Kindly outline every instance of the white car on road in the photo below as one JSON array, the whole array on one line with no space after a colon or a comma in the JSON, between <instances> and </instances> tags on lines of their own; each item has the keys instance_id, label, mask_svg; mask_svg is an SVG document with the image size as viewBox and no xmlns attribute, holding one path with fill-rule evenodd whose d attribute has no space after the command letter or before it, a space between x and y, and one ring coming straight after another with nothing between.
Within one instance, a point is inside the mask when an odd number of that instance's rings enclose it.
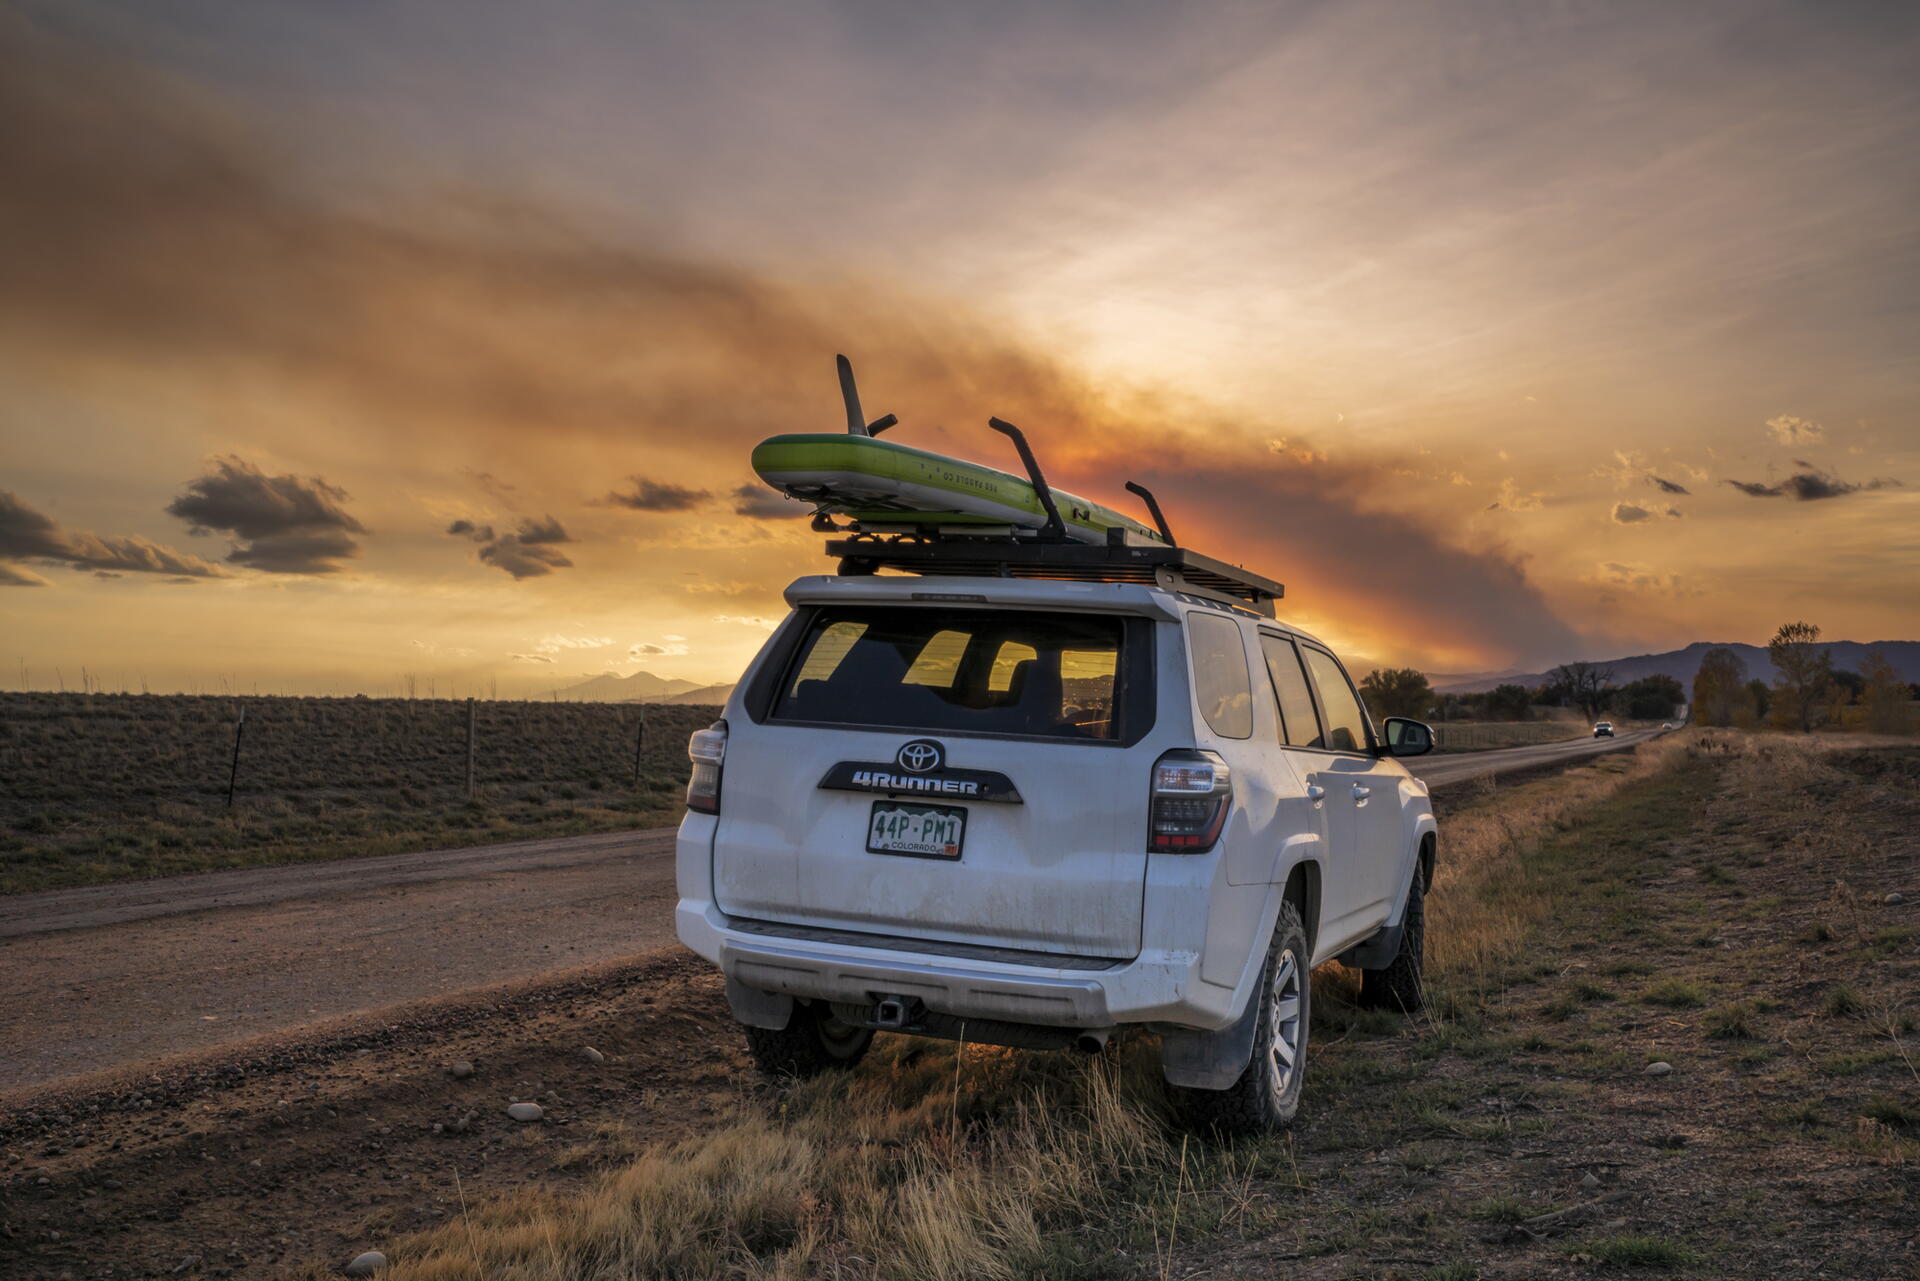
<instances>
[{"instance_id":1,"label":"white car on road","mask_svg":"<svg viewBox=\"0 0 1920 1281\"><path fill-rule=\"evenodd\" d=\"M798 579L786 593L792 611L755 660L713 728L694 734L687 815L678 834L678 936L725 973L727 997L760 1066L772 1073L806 1074L857 1061L880 1030L1035 1048L1099 1049L1124 1024L1159 1033L1164 1074L1207 1124L1234 1131L1281 1127L1295 1115L1305 1065L1312 966L1334 958L1362 969L1365 1000L1411 1010L1420 1004L1424 893L1432 882L1437 836L1426 788L1396 758L1431 750L1431 730L1394 717L1377 730L1331 648L1231 597L1182 584L846 574Z\"/></svg>"}]
</instances>

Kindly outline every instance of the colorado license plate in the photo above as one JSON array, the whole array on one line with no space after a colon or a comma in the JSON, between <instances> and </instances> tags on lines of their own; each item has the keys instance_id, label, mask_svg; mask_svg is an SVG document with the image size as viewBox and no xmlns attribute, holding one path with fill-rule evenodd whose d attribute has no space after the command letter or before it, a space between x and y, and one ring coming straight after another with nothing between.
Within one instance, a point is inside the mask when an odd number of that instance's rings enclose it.
<instances>
[{"instance_id":1,"label":"colorado license plate","mask_svg":"<svg viewBox=\"0 0 1920 1281\"><path fill-rule=\"evenodd\" d=\"M966 813L965 808L884 801L875 801L871 810L867 850L873 852L957 860L961 855Z\"/></svg>"}]
</instances>

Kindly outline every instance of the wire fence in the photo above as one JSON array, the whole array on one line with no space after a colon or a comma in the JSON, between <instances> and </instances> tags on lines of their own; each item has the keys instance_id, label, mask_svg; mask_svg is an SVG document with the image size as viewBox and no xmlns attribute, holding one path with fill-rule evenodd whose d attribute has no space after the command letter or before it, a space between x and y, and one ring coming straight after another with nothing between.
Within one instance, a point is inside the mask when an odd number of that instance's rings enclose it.
<instances>
[{"instance_id":1,"label":"wire fence","mask_svg":"<svg viewBox=\"0 0 1920 1281\"><path fill-rule=\"evenodd\" d=\"M688 735L720 714L715 706L407 699L43 693L0 693L0 892L312 855L329 849L419 848L671 822L680 810Z\"/></svg>"}]
</instances>

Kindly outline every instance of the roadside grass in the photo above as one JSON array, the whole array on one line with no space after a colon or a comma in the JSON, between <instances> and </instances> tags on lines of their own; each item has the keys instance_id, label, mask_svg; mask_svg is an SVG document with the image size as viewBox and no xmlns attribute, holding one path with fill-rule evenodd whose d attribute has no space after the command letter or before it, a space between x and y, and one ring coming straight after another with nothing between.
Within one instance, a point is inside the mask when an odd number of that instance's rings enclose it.
<instances>
[{"instance_id":1,"label":"roadside grass","mask_svg":"<svg viewBox=\"0 0 1920 1281\"><path fill-rule=\"evenodd\" d=\"M1578 1258L1587 1258L1606 1266L1639 1268L1670 1269L1691 1266L1701 1260L1699 1252L1685 1245L1656 1236L1640 1234L1620 1234L1589 1239L1569 1247L1568 1253Z\"/></svg>"},{"instance_id":2,"label":"roadside grass","mask_svg":"<svg viewBox=\"0 0 1920 1281\"><path fill-rule=\"evenodd\" d=\"M1905 839L1896 814L1880 832L1830 832L1833 790L1847 785L1811 748L1694 732L1554 778L1446 798L1441 866L1429 904L1428 1011L1412 1020L1358 1007L1355 975L1334 965L1314 974L1314 1042L1302 1119L1288 1135L1229 1144L1184 1131L1160 1081L1152 1036L1122 1035L1097 1059L911 1041L884 1044L852 1075L765 1089L698 1139L646 1150L580 1196L528 1190L390 1247L393 1281L651 1276L697 1278L1163 1278L1203 1275L1416 1278L1569 1274L1588 1267L1735 1278L1765 1248L1778 1275L1803 1274L1822 1258L1840 1275L1864 1275L1896 1242L1907 1210L1886 1173L1920 1165L1911 999L1920 967L1910 943L1877 952L1888 926L1865 891L1827 892L1856 869L1862 851ZM1697 875L1700 865L1738 864L1785 841L1795 853L1766 878L1782 902L1774 916L1726 919L1727 889ZM1811 954L1794 941L1813 912L1834 936ZM1793 1191L1811 1167L1833 1186L1812 1204Z\"/></svg>"},{"instance_id":3,"label":"roadside grass","mask_svg":"<svg viewBox=\"0 0 1920 1281\"><path fill-rule=\"evenodd\" d=\"M1668 978L1650 985L1642 994L1641 999L1649 1004L1675 1009L1700 1007L1706 1003L1707 993L1701 984L1693 981L1675 978Z\"/></svg>"},{"instance_id":4,"label":"roadside grass","mask_svg":"<svg viewBox=\"0 0 1920 1281\"><path fill-rule=\"evenodd\" d=\"M630 705L483 701L475 703L474 797L467 796L467 703L453 700L0 693L0 895L225 868L445 848L671 823L680 814L687 734L712 720L714 708L648 705L643 709ZM233 763L236 723L244 710L237 775ZM226 804L229 778L236 779L233 805Z\"/></svg>"},{"instance_id":5,"label":"roadside grass","mask_svg":"<svg viewBox=\"0 0 1920 1281\"><path fill-rule=\"evenodd\" d=\"M581 1274L775 1278L850 1275L921 1281L965 1278L1167 1276L1184 1244L1203 1240L1256 1241L1297 1228L1300 1204L1319 1190L1300 1165L1296 1134L1227 1144L1183 1131L1159 1077L1155 1037L1133 1033L1093 1059L884 1038L857 1072L765 1090L760 1100L699 1138L648 1152L583 1196L556 1199L535 1190L476 1209L459 1223L395 1244L392 1281L447 1281L477 1277L556 1281ZM1483 791L1445 820L1445 851L1429 906L1431 1023L1421 1053L1499 1059L1512 1047L1487 1033L1480 1011L1486 994L1529 971L1528 936L1552 911L1558 888L1605 835L1583 822L1600 802L1672 769L1686 754L1673 739L1557 777ZM1315 975L1315 1060L1306 1108L1327 1120L1313 1135L1315 1151L1380 1147L1408 1134L1440 1146L1402 1151L1396 1167L1415 1178L1444 1168L1454 1142L1504 1142L1542 1132L1538 1116L1474 1116L1475 1102L1456 1086L1422 1079L1426 1070L1334 1048L1403 1037L1403 1017L1357 1007L1354 976L1334 966ZM1320 1218L1298 1257L1335 1255L1385 1234L1442 1232L1438 1215L1423 1227L1374 1209ZM1379 1106L1347 1109L1349 1095Z\"/></svg>"},{"instance_id":6,"label":"roadside grass","mask_svg":"<svg viewBox=\"0 0 1920 1281\"><path fill-rule=\"evenodd\" d=\"M1435 750L1444 753L1497 749L1586 738L1592 730L1585 722L1566 720L1550 721L1500 722L1450 722L1435 725L1436 741ZM1631 727L1623 725L1622 732Z\"/></svg>"}]
</instances>

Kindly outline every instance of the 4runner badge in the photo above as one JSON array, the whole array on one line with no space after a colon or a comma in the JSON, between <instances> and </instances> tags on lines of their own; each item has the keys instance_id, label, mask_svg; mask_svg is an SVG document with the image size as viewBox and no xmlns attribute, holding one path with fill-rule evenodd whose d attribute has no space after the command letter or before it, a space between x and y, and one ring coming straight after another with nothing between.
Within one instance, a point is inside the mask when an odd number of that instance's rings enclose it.
<instances>
[{"instance_id":1,"label":"4runner badge","mask_svg":"<svg viewBox=\"0 0 1920 1281\"><path fill-rule=\"evenodd\" d=\"M939 768L944 762L944 753L940 744L931 740L914 740L904 745L896 754L896 762L902 768L914 773L923 773Z\"/></svg>"},{"instance_id":2,"label":"4runner badge","mask_svg":"<svg viewBox=\"0 0 1920 1281\"><path fill-rule=\"evenodd\" d=\"M817 786L824 789L1020 804L1024 801L1008 776L994 771L939 767L945 753L938 744L919 739L902 746L892 763L851 761L839 762L830 768ZM923 764L928 758L921 753L932 753L933 763Z\"/></svg>"}]
</instances>

